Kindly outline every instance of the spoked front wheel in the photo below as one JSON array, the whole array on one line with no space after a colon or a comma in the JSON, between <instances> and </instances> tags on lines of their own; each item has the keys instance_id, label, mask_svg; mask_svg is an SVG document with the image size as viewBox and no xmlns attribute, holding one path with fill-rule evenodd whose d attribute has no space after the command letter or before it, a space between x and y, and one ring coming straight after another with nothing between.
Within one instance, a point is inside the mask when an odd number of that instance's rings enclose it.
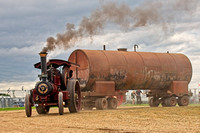
<instances>
[{"instance_id":1,"label":"spoked front wheel","mask_svg":"<svg viewBox=\"0 0 200 133\"><path fill-rule=\"evenodd\" d=\"M31 99L31 98L30 94L26 94L25 99L25 109L26 115L27 117L31 117L32 113Z\"/></svg>"},{"instance_id":2,"label":"spoked front wheel","mask_svg":"<svg viewBox=\"0 0 200 133\"><path fill-rule=\"evenodd\" d=\"M61 92L59 92L58 96L58 100L59 114L62 115L63 115L64 111L63 102L63 93Z\"/></svg>"}]
</instances>

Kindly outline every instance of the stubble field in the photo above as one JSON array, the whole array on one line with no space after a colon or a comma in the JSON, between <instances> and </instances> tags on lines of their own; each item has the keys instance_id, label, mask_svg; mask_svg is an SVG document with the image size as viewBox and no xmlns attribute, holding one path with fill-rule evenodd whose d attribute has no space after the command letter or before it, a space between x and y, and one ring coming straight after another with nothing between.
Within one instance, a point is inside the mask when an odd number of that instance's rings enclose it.
<instances>
[{"instance_id":1,"label":"stubble field","mask_svg":"<svg viewBox=\"0 0 200 133\"><path fill-rule=\"evenodd\" d=\"M153 132L151 133L158 132L162 133L165 132L181 132L179 133L186 132L190 133L193 132L200 133L200 106L176 107L147 107L136 106L132 107L126 106L122 106L115 110L95 110L97 109L89 110L84 110L78 113L70 114L66 108L64 115L58 115L58 108L51 108L49 114L43 115L38 115L34 109L31 118L27 118L24 110L14 111L0 111L0 132L48 132Z\"/></svg>"}]
</instances>

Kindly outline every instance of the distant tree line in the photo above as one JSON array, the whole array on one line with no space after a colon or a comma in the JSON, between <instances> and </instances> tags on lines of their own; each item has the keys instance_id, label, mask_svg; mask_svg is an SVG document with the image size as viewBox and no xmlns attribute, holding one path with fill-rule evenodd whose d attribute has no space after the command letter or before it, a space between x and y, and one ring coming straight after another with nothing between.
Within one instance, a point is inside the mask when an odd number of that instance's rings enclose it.
<instances>
[{"instance_id":1,"label":"distant tree line","mask_svg":"<svg viewBox=\"0 0 200 133\"><path fill-rule=\"evenodd\" d=\"M8 94L0 93L0 96L11 96Z\"/></svg>"}]
</instances>

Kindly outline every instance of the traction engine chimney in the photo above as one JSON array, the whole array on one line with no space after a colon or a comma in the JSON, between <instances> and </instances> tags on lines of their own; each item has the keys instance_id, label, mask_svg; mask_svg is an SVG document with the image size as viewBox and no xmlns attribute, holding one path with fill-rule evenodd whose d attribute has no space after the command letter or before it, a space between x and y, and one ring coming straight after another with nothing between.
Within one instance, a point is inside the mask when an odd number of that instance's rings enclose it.
<instances>
[{"instance_id":1,"label":"traction engine chimney","mask_svg":"<svg viewBox=\"0 0 200 133\"><path fill-rule=\"evenodd\" d=\"M40 52L39 55L40 55L41 63L41 75L42 81L46 81L47 77L47 68L46 59L47 53L45 52Z\"/></svg>"}]
</instances>

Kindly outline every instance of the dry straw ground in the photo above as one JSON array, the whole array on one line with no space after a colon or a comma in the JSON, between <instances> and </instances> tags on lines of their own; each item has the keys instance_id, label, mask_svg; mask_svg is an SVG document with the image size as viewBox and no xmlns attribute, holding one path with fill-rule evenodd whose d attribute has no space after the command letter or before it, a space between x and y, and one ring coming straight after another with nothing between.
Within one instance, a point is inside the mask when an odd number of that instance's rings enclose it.
<instances>
[{"instance_id":1,"label":"dry straw ground","mask_svg":"<svg viewBox=\"0 0 200 133\"><path fill-rule=\"evenodd\" d=\"M58 109L54 108L50 110L49 114L45 115L38 115L34 109L33 114L31 118L26 118L24 110L14 111L0 111L0 132L62 132L122 132L161 132L159 133L167 132L171 133L172 132L188 132L186 133L196 132L196 133L200 132L200 106L178 107L159 107L155 108L145 107L127 107L123 106L118 108L117 110L96 110L94 109L89 111L85 110L81 111L80 113L70 114L66 108L65 111L66 112L63 116L58 115Z\"/></svg>"}]
</instances>

